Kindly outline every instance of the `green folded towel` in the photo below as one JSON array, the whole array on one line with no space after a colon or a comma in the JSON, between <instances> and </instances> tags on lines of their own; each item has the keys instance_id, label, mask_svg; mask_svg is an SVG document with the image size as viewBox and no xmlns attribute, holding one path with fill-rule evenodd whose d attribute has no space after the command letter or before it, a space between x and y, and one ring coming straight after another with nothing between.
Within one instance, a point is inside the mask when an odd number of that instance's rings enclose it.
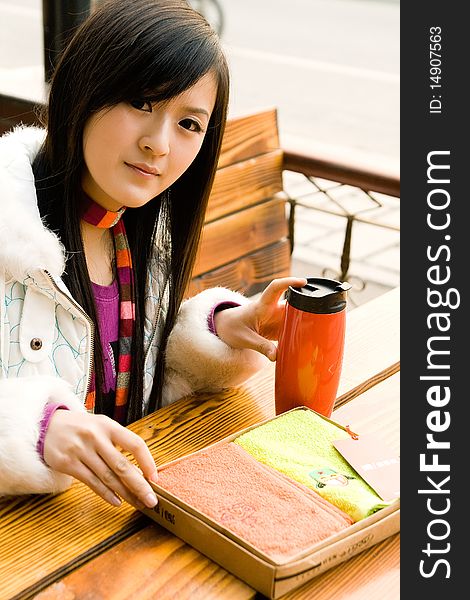
<instances>
[{"instance_id":1,"label":"green folded towel","mask_svg":"<svg viewBox=\"0 0 470 600\"><path fill-rule=\"evenodd\" d=\"M332 444L333 440L348 438L349 434L342 429L326 421L312 411L299 409L286 413L238 437L235 441L255 458L314 490L327 500L351 516L352 520L357 521L390 504L383 501L349 464Z\"/></svg>"}]
</instances>

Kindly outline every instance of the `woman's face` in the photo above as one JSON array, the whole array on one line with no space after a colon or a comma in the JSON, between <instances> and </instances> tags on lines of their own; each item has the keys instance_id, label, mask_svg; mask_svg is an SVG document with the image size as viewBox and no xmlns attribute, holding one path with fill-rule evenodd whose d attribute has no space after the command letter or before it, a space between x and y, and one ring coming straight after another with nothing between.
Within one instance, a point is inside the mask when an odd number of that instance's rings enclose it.
<instances>
[{"instance_id":1,"label":"woman's face","mask_svg":"<svg viewBox=\"0 0 470 600\"><path fill-rule=\"evenodd\" d=\"M144 205L171 185L185 172L200 150L216 99L217 85L213 73L207 73L194 86L168 101L151 105L138 99L129 103L122 102L109 109L104 109L90 117L85 126L83 140L85 167L82 177L82 187L89 196L106 209L115 211L122 207L139 207Z\"/></svg>"}]
</instances>

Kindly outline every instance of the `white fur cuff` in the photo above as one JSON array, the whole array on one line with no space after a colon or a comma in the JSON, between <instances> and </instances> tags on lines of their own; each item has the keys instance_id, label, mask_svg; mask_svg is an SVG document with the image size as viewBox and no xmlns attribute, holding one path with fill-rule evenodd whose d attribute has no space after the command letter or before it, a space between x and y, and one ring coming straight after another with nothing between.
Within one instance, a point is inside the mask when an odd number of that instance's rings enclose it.
<instances>
[{"instance_id":1,"label":"white fur cuff","mask_svg":"<svg viewBox=\"0 0 470 600\"><path fill-rule=\"evenodd\" d=\"M241 350L232 348L211 332L208 326L208 316L214 305L220 302L231 301L243 304L251 301L244 296L220 286L206 290L184 302L181 307L176 324L169 336L166 353L166 368L163 395L163 404L168 404L183 396L198 391L214 391L227 387L239 385L263 366L269 362L267 358L253 350L247 349Z\"/></svg>"},{"instance_id":2,"label":"white fur cuff","mask_svg":"<svg viewBox=\"0 0 470 600\"><path fill-rule=\"evenodd\" d=\"M71 477L51 470L43 462L37 453L36 446L39 435L39 426L45 405L51 402L60 402L73 410L85 410L83 405L71 391L69 386L63 379L46 376L34 376L36 377L13 378L0 381L0 495L32 493L56 493L68 488L72 481Z\"/></svg>"}]
</instances>

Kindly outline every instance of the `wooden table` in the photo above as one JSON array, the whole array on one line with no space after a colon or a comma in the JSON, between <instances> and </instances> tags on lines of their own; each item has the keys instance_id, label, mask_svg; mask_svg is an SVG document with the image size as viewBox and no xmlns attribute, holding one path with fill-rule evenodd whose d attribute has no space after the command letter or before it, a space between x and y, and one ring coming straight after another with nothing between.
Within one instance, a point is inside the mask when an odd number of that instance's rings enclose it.
<instances>
[{"instance_id":1,"label":"wooden table","mask_svg":"<svg viewBox=\"0 0 470 600\"><path fill-rule=\"evenodd\" d=\"M84 485L77 481L68 491L56 496L24 496L0 500L0 599L75 600L219 600L261 598L254 590L125 503L120 509L109 506ZM338 398L332 418L354 429L380 433L399 453L399 287L348 313L345 354ZM184 399L133 424L131 428L145 439L157 462L161 464L199 449L239 430L274 416L274 365L270 365L239 388ZM399 533L374 546L283 597L287 600L300 599L397 600L399 596Z\"/></svg>"}]
</instances>

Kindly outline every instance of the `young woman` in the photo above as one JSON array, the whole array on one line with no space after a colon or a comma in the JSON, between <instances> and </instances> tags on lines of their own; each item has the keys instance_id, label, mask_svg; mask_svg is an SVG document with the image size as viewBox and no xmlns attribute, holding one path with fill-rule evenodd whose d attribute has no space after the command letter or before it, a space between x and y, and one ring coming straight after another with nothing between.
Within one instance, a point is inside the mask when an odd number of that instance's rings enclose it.
<instances>
[{"instance_id":1,"label":"young woman","mask_svg":"<svg viewBox=\"0 0 470 600\"><path fill-rule=\"evenodd\" d=\"M229 81L227 65L218 40L204 19L182 0L115 0L102 4L79 29L60 60L51 83L45 128L20 127L0 139L0 494L60 492L70 485L72 476L84 482L105 500L118 507L122 498L136 506L153 506L157 500L147 480L157 479L156 465L144 441L123 426L185 395L241 383L267 359L275 360L275 341L282 313L281 294L290 285L304 285L304 279L288 278L272 281L259 300L252 302L230 290L214 288L182 302L191 274L226 121ZM120 450L131 451L140 469L125 458Z\"/></svg>"}]
</instances>

